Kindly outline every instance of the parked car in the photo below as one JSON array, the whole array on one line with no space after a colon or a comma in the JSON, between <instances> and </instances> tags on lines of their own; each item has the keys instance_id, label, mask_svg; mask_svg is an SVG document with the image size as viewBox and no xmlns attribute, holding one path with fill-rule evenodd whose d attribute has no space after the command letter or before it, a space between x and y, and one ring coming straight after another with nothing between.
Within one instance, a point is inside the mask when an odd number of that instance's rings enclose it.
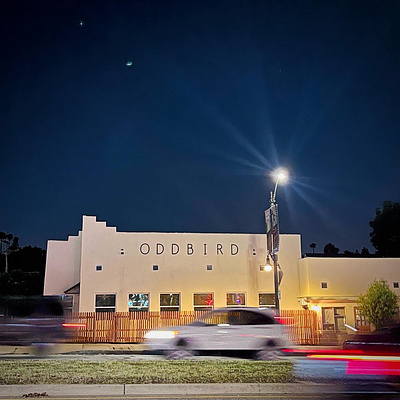
<instances>
[{"instance_id":1,"label":"parked car","mask_svg":"<svg viewBox=\"0 0 400 400\"><path fill-rule=\"evenodd\" d=\"M396 324L391 326L381 328L371 333L363 334L357 334L343 342L343 350L362 350L366 352L383 353L387 352L400 354L400 324Z\"/></svg>"},{"instance_id":2,"label":"parked car","mask_svg":"<svg viewBox=\"0 0 400 400\"><path fill-rule=\"evenodd\" d=\"M291 345L285 332L285 328L275 317L273 312L267 309L262 309L247 307L235 307L218 309L206 314L191 324L160 329L147 332L145 336L145 344L150 351L162 351L167 359L182 359L187 358L199 352L210 351L251 351L255 359L270 360L278 359L282 354L282 349Z\"/></svg>"},{"instance_id":3,"label":"parked car","mask_svg":"<svg viewBox=\"0 0 400 400\"><path fill-rule=\"evenodd\" d=\"M31 345L35 346L38 354L43 354L48 350L49 346L62 340L70 338L76 331L73 324L66 323L64 317L64 310L62 301L58 298L53 296L45 296L41 297L10 297L0 298L0 344L4 345L27 346Z\"/></svg>"}]
</instances>

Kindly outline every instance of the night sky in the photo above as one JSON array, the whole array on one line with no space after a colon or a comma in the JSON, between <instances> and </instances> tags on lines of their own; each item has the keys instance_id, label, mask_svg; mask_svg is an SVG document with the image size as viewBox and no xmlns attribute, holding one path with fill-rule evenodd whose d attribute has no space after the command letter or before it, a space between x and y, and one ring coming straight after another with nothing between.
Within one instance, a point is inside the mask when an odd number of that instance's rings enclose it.
<instances>
[{"instance_id":1,"label":"night sky","mask_svg":"<svg viewBox=\"0 0 400 400\"><path fill-rule=\"evenodd\" d=\"M21 245L35 245L45 248L48 239L64 240L80 231L82 215L94 215L120 231L265 233L264 214L273 185L268 173L280 164L291 170L290 184L278 188L281 233L301 233L303 252L310 252L309 243L316 242L318 252L330 241L342 251L371 247L369 222L385 199L400 202L400 1L223 0L39 1L1 0L0 5L0 105L0 172L0 230L19 236Z\"/></svg>"}]
</instances>

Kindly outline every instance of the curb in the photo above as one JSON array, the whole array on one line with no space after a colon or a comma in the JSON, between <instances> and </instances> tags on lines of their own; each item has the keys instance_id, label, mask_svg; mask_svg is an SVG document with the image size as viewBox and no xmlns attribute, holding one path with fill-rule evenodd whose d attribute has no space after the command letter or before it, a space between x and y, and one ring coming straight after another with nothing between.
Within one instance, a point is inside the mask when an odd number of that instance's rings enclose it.
<instances>
[{"instance_id":1,"label":"curb","mask_svg":"<svg viewBox=\"0 0 400 400\"><path fill-rule=\"evenodd\" d=\"M108 396L139 395L212 395L224 394L226 395L233 394L301 394L332 393L338 392L338 385L299 382L297 383L269 383L263 384L251 383L217 384L134 384L84 385L80 384L74 385L4 385L0 386L0 397L18 397L32 395L32 397L41 397L47 396L51 397L70 396Z\"/></svg>"}]
</instances>

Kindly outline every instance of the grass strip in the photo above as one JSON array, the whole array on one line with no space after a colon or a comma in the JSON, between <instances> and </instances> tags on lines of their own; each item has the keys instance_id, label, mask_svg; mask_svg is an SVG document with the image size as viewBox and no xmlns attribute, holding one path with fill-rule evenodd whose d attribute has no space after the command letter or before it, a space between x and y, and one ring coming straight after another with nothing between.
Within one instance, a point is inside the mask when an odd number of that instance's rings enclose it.
<instances>
[{"instance_id":1,"label":"grass strip","mask_svg":"<svg viewBox=\"0 0 400 400\"><path fill-rule=\"evenodd\" d=\"M96 361L56 360L0 360L0 384L89 384L156 384L215 383L280 383L293 381L292 370L292 363L287 361L270 362L238 361L121 361L110 361L100 362Z\"/></svg>"}]
</instances>

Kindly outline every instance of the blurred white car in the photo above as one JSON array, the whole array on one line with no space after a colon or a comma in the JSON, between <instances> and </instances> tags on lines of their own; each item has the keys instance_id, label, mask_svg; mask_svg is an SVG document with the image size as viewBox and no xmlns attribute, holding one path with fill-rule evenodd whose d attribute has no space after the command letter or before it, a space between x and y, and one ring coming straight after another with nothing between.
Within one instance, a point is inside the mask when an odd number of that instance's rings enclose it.
<instances>
[{"instance_id":1,"label":"blurred white car","mask_svg":"<svg viewBox=\"0 0 400 400\"><path fill-rule=\"evenodd\" d=\"M206 314L191 324L160 329L147 332L145 336L145 345L148 350L155 351L162 351L167 359L185 359L201 351L252 351L255 359L266 360L274 360L280 358L283 348L289 347L290 343L285 332L285 327L275 317L274 313L267 309L263 309L247 307L232 307L218 309Z\"/></svg>"}]
</instances>

